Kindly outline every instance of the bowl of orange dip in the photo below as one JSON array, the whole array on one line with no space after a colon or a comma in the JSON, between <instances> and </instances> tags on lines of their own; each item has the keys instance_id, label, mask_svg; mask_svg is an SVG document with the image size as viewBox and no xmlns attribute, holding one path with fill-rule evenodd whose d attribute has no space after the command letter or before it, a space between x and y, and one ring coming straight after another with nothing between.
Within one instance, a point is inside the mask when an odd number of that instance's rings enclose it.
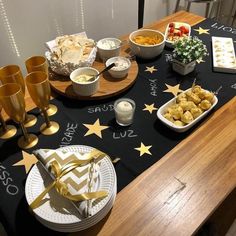
<instances>
[{"instance_id":1,"label":"bowl of orange dip","mask_svg":"<svg viewBox=\"0 0 236 236\"><path fill-rule=\"evenodd\" d=\"M165 44L165 38L164 34L157 30L147 29L141 29L131 33L129 36L129 44L132 52L137 56L144 59L151 59L156 57L160 55L162 52L164 48Z\"/></svg>"}]
</instances>

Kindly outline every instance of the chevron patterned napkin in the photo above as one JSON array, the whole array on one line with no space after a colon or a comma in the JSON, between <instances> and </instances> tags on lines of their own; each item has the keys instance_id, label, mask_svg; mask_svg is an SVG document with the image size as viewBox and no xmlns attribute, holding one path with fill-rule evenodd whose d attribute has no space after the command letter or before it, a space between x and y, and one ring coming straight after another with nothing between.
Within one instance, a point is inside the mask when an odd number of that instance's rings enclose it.
<instances>
[{"instance_id":1,"label":"chevron patterned napkin","mask_svg":"<svg viewBox=\"0 0 236 236\"><path fill-rule=\"evenodd\" d=\"M104 156L96 158L93 163L89 163L83 166L78 167L65 175L60 180L67 185L68 190L71 195L76 195L85 193L90 192L94 192L99 190L98 181L99 172L101 160ZM62 169L67 163L72 161L81 160L86 160L91 153L70 152L61 150L41 149L37 149L34 153L50 175L54 179L56 178L50 170L50 166L52 162L56 160ZM94 201L89 199L90 205L87 201L77 202L73 202L81 215L81 216L86 217L91 215L90 211L91 201Z\"/></svg>"}]
</instances>

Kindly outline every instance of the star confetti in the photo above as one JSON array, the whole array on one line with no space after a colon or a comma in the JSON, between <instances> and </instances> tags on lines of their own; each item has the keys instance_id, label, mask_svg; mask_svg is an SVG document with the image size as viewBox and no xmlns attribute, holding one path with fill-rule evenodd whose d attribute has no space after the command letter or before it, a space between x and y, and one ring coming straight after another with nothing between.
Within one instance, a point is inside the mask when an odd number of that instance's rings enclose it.
<instances>
[{"instance_id":1,"label":"star confetti","mask_svg":"<svg viewBox=\"0 0 236 236\"><path fill-rule=\"evenodd\" d=\"M175 96L179 95L177 94L179 93L183 91L184 90L182 90L178 87L180 87L180 84L174 85L176 86L170 86L172 85L165 84L168 88L168 89L163 91L163 92L167 92L171 93Z\"/></svg>"},{"instance_id":2,"label":"star confetti","mask_svg":"<svg viewBox=\"0 0 236 236\"><path fill-rule=\"evenodd\" d=\"M144 107L143 111L149 111L149 112L151 115L153 111L158 109L155 107L154 108L154 103L150 104L152 105L143 104L145 105L145 109Z\"/></svg>"},{"instance_id":3,"label":"star confetti","mask_svg":"<svg viewBox=\"0 0 236 236\"><path fill-rule=\"evenodd\" d=\"M88 128L88 130L84 136L88 136L89 135L94 134L101 138L102 138L102 134L101 131L105 129L109 128L109 126L106 126L100 125L100 123L99 119L97 119L94 124L83 124L84 126Z\"/></svg>"},{"instance_id":4,"label":"star confetti","mask_svg":"<svg viewBox=\"0 0 236 236\"><path fill-rule=\"evenodd\" d=\"M206 62L202 59L199 59L195 61L198 63L198 64Z\"/></svg>"},{"instance_id":5,"label":"star confetti","mask_svg":"<svg viewBox=\"0 0 236 236\"><path fill-rule=\"evenodd\" d=\"M151 74L155 71L156 71L158 70L154 68L156 67L152 66L150 67L146 66L146 70L144 70L151 73Z\"/></svg>"},{"instance_id":6,"label":"star confetti","mask_svg":"<svg viewBox=\"0 0 236 236\"><path fill-rule=\"evenodd\" d=\"M209 34L209 32L207 32L211 29L204 29L200 27L198 28L200 29L193 29L199 33L199 35L204 34Z\"/></svg>"},{"instance_id":7,"label":"star confetti","mask_svg":"<svg viewBox=\"0 0 236 236\"><path fill-rule=\"evenodd\" d=\"M145 146L141 141L141 143L140 147L134 149L137 150L140 152L140 156L144 155L145 153L151 155L152 155L150 151L149 150L152 146L153 145L147 146Z\"/></svg>"},{"instance_id":8,"label":"star confetti","mask_svg":"<svg viewBox=\"0 0 236 236\"><path fill-rule=\"evenodd\" d=\"M13 165L14 166L24 166L25 168L26 175L28 173L32 166L38 162L38 159L32 154L30 154L24 151L22 151L22 155L23 159Z\"/></svg>"}]
</instances>

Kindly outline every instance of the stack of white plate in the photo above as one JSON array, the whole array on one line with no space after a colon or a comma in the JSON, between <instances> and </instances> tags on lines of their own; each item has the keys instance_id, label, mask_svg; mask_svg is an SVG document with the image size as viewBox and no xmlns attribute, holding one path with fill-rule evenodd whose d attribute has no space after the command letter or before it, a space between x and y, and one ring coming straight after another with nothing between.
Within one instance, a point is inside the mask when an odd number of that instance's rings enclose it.
<instances>
[{"instance_id":1,"label":"stack of white plate","mask_svg":"<svg viewBox=\"0 0 236 236\"><path fill-rule=\"evenodd\" d=\"M33 210L33 211L37 220L47 227L53 230L63 232L74 232L86 229L94 225L104 218L111 209L116 198L117 186L117 182L115 170L109 157L107 156L101 160L100 171L98 177L98 183L96 191L100 190L104 190L108 192L108 196L102 199L93 200L91 208L91 216L85 218L80 215L79 212L74 203L58 194L55 189L46 194L39 207ZM28 204L31 204L36 197L52 182L52 179L40 163L37 163L31 170L26 180L25 193ZM94 148L80 145L78 145L61 148L65 151L85 153L89 152Z\"/></svg>"}]
</instances>

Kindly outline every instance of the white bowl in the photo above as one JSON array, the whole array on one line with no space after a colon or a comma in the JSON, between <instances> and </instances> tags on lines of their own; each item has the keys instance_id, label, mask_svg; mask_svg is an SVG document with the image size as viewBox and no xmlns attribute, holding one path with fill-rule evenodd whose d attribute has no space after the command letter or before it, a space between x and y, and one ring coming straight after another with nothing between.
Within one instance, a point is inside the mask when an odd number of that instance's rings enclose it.
<instances>
[{"instance_id":1,"label":"white bowl","mask_svg":"<svg viewBox=\"0 0 236 236\"><path fill-rule=\"evenodd\" d=\"M146 59L151 59L156 57L161 54L164 48L165 44L165 38L163 34L159 31L158 30L146 29L141 29L131 33L129 36L129 42L131 50L135 55L141 58ZM135 36L136 38L138 36L151 37L156 37L154 36L160 37L161 40L160 43L159 43L152 45L145 45L137 43L134 40Z\"/></svg>"},{"instance_id":2,"label":"white bowl","mask_svg":"<svg viewBox=\"0 0 236 236\"><path fill-rule=\"evenodd\" d=\"M90 82L80 82L76 80L76 78L77 76L85 74L86 75L96 75L100 72L99 71L91 67L83 67L75 70L70 74L70 78L72 82L73 89L76 94L80 96L90 96L96 93L99 88L99 76L96 77L95 80L94 80Z\"/></svg>"},{"instance_id":3,"label":"white bowl","mask_svg":"<svg viewBox=\"0 0 236 236\"><path fill-rule=\"evenodd\" d=\"M176 98L174 98L169 101L160 107L157 112L157 116L162 123L171 129L177 132L181 133L186 131L192 127L197 123L211 111L215 106L218 102L218 100L216 96L214 95L213 103L211 107L207 110L205 111L199 116L190 123L182 127L176 125L170 121L168 120L163 116L166 112L168 108L172 105L176 104ZM184 93L190 90L192 88L185 90Z\"/></svg>"},{"instance_id":4,"label":"white bowl","mask_svg":"<svg viewBox=\"0 0 236 236\"><path fill-rule=\"evenodd\" d=\"M183 37L187 37L190 36L191 32L191 26L189 24L182 22L172 22L168 24L165 31L165 38L166 46L171 47L169 48L173 48L173 45L174 41L179 39ZM179 32L179 27L183 26L187 28L188 29L188 33L186 33L181 36L174 35L173 40L168 39L170 33L169 32L170 24L174 24L175 32L176 35L178 30Z\"/></svg>"},{"instance_id":5,"label":"white bowl","mask_svg":"<svg viewBox=\"0 0 236 236\"><path fill-rule=\"evenodd\" d=\"M102 38L104 39L100 39L97 43L97 48L99 57L105 62L108 59L112 57L119 56L121 48L121 40L120 40L116 38Z\"/></svg>"},{"instance_id":6,"label":"white bowl","mask_svg":"<svg viewBox=\"0 0 236 236\"><path fill-rule=\"evenodd\" d=\"M131 63L129 59L124 57L119 56L117 57L113 57L107 60L106 63L106 67L113 63L117 64L109 70L108 71L112 77L117 78L123 78L127 75L129 70L131 66Z\"/></svg>"}]
</instances>

